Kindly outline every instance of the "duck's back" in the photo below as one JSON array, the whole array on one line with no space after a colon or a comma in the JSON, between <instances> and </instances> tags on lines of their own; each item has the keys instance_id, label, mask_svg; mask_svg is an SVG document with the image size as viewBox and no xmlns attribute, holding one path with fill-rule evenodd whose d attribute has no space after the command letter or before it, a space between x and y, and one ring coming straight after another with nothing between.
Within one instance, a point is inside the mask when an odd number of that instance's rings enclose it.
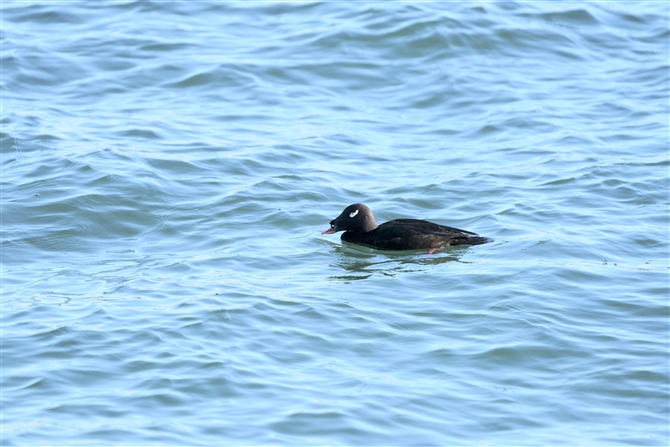
<instances>
[{"instance_id":1,"label":"duck's back","mask_svg":"<svg viewBox=\"0 0 670 447\"><path fill-rule=\"evenodd\" d=\"M346 232L341 236L344 241L365 245L385 250L437 249L452 245L476 245L485 243L489 240L471 232L416 219L396 219L380 225L374 230L364 233L354 233Z\"/></svg>"}]
</instances>

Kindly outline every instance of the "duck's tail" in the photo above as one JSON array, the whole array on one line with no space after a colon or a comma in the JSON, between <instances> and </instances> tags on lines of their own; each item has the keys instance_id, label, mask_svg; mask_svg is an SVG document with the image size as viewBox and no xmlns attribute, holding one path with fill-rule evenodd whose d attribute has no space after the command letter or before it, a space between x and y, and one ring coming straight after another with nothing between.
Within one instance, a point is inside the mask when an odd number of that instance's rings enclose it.
<instances>
[{"instance_id":1,"label":"duck's tail","mask_svg":"<svg viewBox=\"0 0 670 447\"><path fill-rule=\"evenodd\" d=\"M493 239L488 238L474 235L476 236L472 236L456 237L451 240L449 245L453 246L458 245L479 245L488 243L493 241Z\"/></svg>"}]
</instances>

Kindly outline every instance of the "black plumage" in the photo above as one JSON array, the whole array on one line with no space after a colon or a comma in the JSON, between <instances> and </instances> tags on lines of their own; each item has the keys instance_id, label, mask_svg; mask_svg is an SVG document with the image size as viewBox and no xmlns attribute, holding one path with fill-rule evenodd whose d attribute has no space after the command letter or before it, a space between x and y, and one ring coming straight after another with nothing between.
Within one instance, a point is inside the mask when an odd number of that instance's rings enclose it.
<instances>
[{"instance_id":1,"label":"black plumage","mask_svg":"<svg viewBox=\"0 0 670 447\"><path fill-rule=\"evenodd\" d=\"M478 236L476 233L416 219L395 219L379 225L377 224L370 208L363 204L351 204L339 216L330 222L331 227L321 234L329 234L344 231L341 237L343 241L384 250L403 250L426 249L432 252L439 250L447 246L460 245L477 245L491 242L488 238Z\"/></svg>"}]
</instances>

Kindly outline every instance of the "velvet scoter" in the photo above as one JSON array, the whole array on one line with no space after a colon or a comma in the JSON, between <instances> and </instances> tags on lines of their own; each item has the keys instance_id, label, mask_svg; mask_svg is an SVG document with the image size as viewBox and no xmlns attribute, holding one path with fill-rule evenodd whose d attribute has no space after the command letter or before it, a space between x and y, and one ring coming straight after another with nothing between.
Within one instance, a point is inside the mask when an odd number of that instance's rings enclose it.
<instances>
[{"instance_id":1,"label":"velvet scoter","mask_svg":"<svg viewBox=\"0 0 670 447\"><path fill-rule=\"evenodd\" d=\"M321 233L328 234L344 231L341 237L343 241L384 250L403 250L426 249L432 253L447 246L460 245L477 245L487 243L491 240L471 232L416 219L395 219L379 225L377 224L370 208L363 204L358 203L350 205L336 218L330 222L330 228Z\"/></svg>"}]
</instances>

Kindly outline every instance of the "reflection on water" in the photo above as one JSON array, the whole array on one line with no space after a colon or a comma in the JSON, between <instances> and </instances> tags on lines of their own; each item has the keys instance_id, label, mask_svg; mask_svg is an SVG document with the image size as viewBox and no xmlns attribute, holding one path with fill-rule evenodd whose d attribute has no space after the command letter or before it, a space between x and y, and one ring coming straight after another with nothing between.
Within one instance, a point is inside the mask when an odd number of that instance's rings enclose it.
<instances>
[{"instance_id":1,"label":"reflection on water","mask_svg":"<svg viewBox=\"0 0 670 447\"><path fill-rule=\"evenodd\" d=\"M335 245L331 251L337 261L329 266L346 270L350 274L330 276L330 280L343 281L348 281L366 279L378 274L392 277L402 273L423 272L436 265L453 262L467 263L460 259L471 247L466 246L450 247L433 254L429 254L425 250L385 251L343 242L342 245Z\"/></svg>"}]
</instances>

